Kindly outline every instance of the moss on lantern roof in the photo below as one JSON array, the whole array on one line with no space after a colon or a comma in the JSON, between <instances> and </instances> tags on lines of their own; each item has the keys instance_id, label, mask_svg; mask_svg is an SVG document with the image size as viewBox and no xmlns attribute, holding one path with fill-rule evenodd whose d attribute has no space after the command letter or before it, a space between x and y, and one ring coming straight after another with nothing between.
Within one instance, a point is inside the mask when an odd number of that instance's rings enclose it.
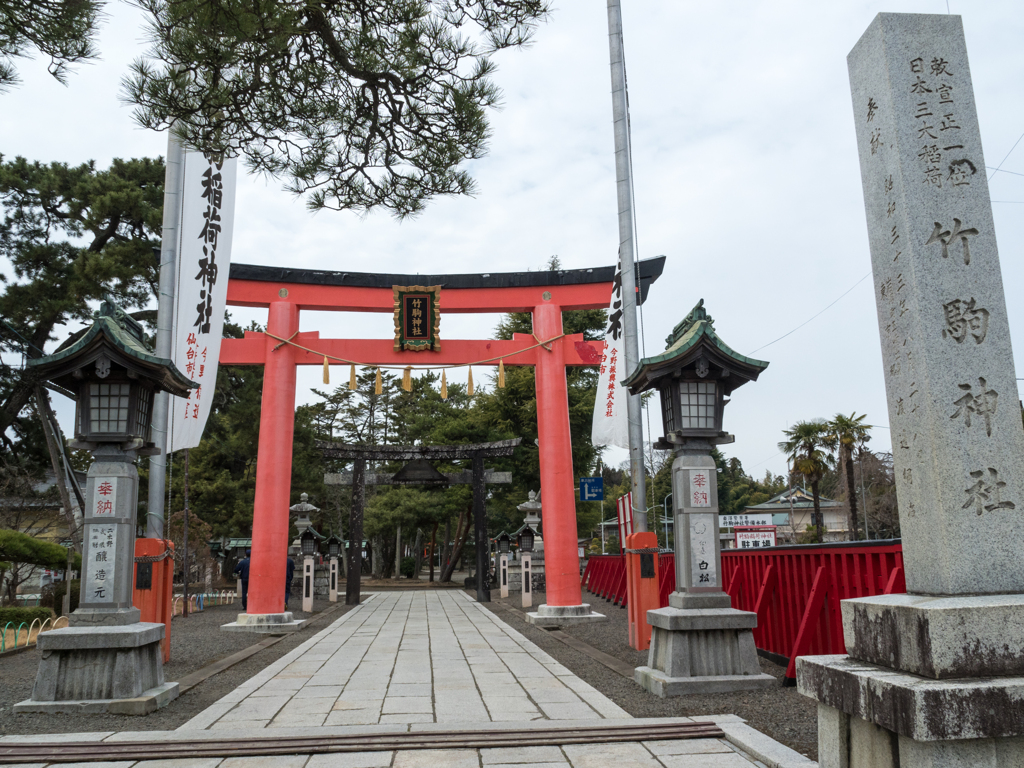
<instances>
[{"instance_id":1,"label":"moss on lantern roof","mask_svg":"<svg viewBox=\"0 0 1024 768\"><path fill-rule=\"evenodd\" d=\"M30 360L26 363L44 376L53 371L58 376L64 372L61 365L105 342L128 357L149 373L161 388L177 396L188 396L188 391L199 386L178 369L171 360L157 357L145 343L141 324L129 315L108 296L94 317L93 325L66 340L54 354Z\"/></svg>"},{"instance_id":2,"label":"moss on lantern roof","mask_svg":"<svg viewBox=\"0 0 1024 768\"><path fill-rule=\"evenodd\" d=\"M714 328L714 321L704 307L704 301L702 298L685 318L677 325L666 339L667 349L658 355L642 359L637 368L623 383L628 388L639 382L645 370L654 367L662 367L674 360L687 354L702 341L714 347L723 355L739 367L748 367L754 370L755 376L768 367L769 363L742 355L731 348L718 336Z\"/></svg>"}]
</instances>

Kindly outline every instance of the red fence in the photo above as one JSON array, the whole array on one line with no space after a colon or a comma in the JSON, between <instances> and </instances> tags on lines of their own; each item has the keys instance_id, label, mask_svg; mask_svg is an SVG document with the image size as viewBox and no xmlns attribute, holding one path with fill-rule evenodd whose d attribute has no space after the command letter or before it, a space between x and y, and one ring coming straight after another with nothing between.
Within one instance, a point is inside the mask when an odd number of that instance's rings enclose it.
<instances>
[{"instance_id":1,"label":"red fence","mask_svg":"<svg viewBox=\"0 0 1024 768\"><path fill-rule=\"evenodd\" d=\"M795 679L795 659L800 655L845 653L839 602L845 599L906 592L901 543L897 540L785 546L758 550L722 550L723 582L735 608L757 613L759 623L754 631L755 643L759 649L787 661L786 679ZM616 554L590 557L582 579L582 586L594 594L621 606L626 605L626 575L624 557ZM674 556L670 553L660 555L661 605L668 605L668 596L675 588Z\"/></svg>"}]
</instances>

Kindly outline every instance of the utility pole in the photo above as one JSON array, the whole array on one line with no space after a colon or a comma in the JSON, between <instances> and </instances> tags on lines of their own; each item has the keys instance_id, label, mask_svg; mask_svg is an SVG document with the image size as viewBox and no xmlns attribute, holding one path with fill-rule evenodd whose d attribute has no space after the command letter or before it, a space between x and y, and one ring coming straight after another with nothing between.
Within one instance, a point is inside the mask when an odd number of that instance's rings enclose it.
<instances>
[{"instance_id":1,"label":"utility pole","mask_svg":"<svg viewBox=\"0 0 1024 768\"><path fill-rule=\"evenodd\" d=\"M620 271L622 280L622 317L625 359L625 377L631 374L639 365L639 348L636 309L637 303L637 287L634 248L632 182L630 158L628 112L620 0L607 0L608 15L618 213ZM641 397L627 393L627 409L634 533L647 531L647 514Z\"/></svg>"},{"instance_id":2,"label":"utility pole","mask_svg":"<svg viewBox=\"0 0 1024 768\"><path fill-rule=\"evenodd\" d=\"M168 146L165 167L164 199L158 295L157 332L155 350L156 358L171 359L173 343L174 300L181 206L184 151L172 128L168 133ZM169 393L161 391L154 397L152 429L153 441L160 452L150 457L149 487L146 532L146 538L164 539L164 502L166 482Z\"/></svg>"}]
</instances>

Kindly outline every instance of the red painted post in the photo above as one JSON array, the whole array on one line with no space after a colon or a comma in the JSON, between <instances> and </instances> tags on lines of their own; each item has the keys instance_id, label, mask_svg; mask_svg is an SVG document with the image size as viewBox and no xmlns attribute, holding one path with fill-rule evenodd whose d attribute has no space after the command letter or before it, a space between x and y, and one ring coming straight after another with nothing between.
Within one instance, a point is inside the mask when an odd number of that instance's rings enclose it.
<instances>
[{"instance_id":1,"label":"red painted post","mask_svg":"<svg viewBox=\"0 0 1024 768\"><path fill-rule=\"evenodd\" d=\"M538 349L535 369L540 471L543 494L543 529L546 587L546 604L550 606L575 606L583 604L580 586L576 516L569 415L563 345L560 339L552 343L550 351ZM533 308L533 332L541 342L562 334L561 307L546 301Z\"/></svg>"},{"instance_id":2,"label":"red painted post","mask_svg":"<svg viewBox=\"0 0 1024 768\"><path fill-rule=\"evenodd\" d=\"M247 614L274 614L284 612L284 588L289 528L289 508L294 424L296 368L294 347L284 344L275 350L280 342L267 336L259 439ZM295 304L278 300L270 305L267 331L286 340L299 329L299 310Z\"/></svg>"}]
</instances>

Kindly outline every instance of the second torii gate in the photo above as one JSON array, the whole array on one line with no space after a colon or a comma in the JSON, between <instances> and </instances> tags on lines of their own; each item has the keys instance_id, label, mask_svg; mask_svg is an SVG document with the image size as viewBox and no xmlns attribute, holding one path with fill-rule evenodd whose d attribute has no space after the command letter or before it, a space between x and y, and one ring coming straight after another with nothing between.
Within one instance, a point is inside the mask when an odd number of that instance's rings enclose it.
<instances>
[{"instance_id":1,"label":"second torii gate","mask_svg":"<svg viewBox=\"0 0 1024 768\"><path fill-rule=\"evenodd\" d=\"M397 275L306 270L231 264L227 303L231 306L267 307L266 333L246 332L243 339L223 339L220 357L221 365L264 365L264 372L247 614L239 615L238 625L269 628L292 621L283 604L294 425L296 365L323 365L324 355L357 361L361 365L432 367L475 364L482 360L535 367L541 485L545 500L544 532L548 607L578 613L581 602L570 428L565 367L599 365L604 343L584 340L582 334L563 334L562 311L607 308L611 293L615 267L557 271L468 275ZM299 332L300 310L393 313L393 285L441 285L441 313L532 313L533 334L515 334L513 340L464 340L444 338L440 352L394 351L393 339L321 339L318 332ZM641 301L664 267L664 256L638 263Z\"/></svg>"}]
</instances>

